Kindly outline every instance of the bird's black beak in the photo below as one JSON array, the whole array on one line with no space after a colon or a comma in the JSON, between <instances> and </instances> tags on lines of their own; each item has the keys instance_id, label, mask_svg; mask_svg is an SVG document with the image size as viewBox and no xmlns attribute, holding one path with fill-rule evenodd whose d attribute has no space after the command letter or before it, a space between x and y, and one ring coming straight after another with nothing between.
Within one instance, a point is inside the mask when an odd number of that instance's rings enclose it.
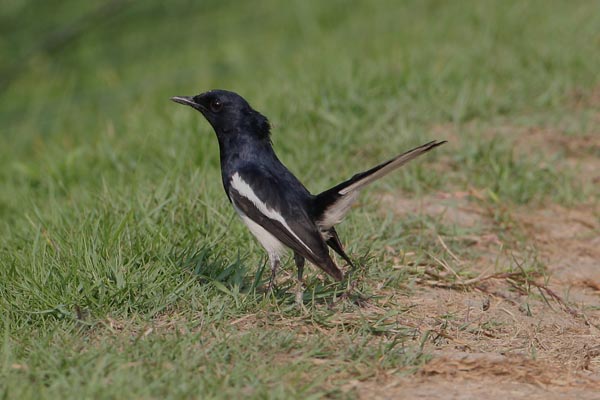
<instances>
[{"instance_id":1,"label":"bird's black beak","mask_svg":"<svg viewBox=\"0 0 600 400\"><path fill-rule=\"evenodd\" d=\"M187 96L173 96L175 97L171 97L171 100L177 103L190 106L196 109L200 110L203 108L201 104L196 103L193 99L193 97Z\"/></svg>"}]
</instances>

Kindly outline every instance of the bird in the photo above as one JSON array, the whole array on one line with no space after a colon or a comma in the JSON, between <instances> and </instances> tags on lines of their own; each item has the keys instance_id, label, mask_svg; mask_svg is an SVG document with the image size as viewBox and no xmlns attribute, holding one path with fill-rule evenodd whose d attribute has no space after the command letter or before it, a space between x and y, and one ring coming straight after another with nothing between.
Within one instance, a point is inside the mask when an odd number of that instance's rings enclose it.
<instances>
[{"instance_id":1,"label":"bird","mask_svg":"<svg viewBox=\"0 0 600 400\"><path fill-rule=\"evenodd\" d=\"M271 272L267 290L273 290L276 274L287 249L292 249L297 270L297 280L302 285L305 260L309 261L337 281L343 281L344 275L332 258L328 248L332 249L353 269L354 264L344 249L335 227L344 219L363 188L419 156L447 142L434 140L407 151L354 176L314 196L279 159L274 150L271 138L271 125L266 117L251 107L243 97L232 91L215 89L192 96L171 96L172 101L189 106L201 113L212 127L218 138L222 184L229 201L243 222L266 251L269 259Z\"/></svg>"}]
</instances>

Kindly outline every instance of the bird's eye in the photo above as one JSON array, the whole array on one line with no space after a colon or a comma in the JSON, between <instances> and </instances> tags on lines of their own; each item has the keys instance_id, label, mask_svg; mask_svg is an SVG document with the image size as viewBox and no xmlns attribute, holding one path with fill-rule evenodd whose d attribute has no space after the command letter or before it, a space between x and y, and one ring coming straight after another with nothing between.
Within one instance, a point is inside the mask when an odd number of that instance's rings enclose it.
<instances>
[{"instance_id":1,"label":"bird's eye","mask_svg":"<svg viewBox=\"0 0 600 400\"><path fill-rule=\"evenodd\" d=\"M213 99L210 104L210 107L212 111L216 113L220 111L223 107L223 103L217 99Z\"/></svg>"}]
</instances>

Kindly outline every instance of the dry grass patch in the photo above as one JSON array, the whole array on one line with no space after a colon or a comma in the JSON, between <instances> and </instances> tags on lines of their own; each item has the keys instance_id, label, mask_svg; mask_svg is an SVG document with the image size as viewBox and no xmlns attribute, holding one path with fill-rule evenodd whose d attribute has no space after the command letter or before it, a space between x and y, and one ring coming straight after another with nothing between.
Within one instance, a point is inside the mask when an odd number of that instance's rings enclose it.
<instances>
[{"instance_id":1,"label":"dry grass patch","mask_svg":"<svg viewBox=\"0 0 600 400\"><path fill-rule=\"evenodd\" d=\"M552 204L533 209L529 206L507 207L490 202L483 191L471 190L427 196L417 200L398 199L390 195L382 196L382 204L398 213L400 217L416 214L437 220L441 226L456 227L462 233L474 228L476 232L444 238L435 232L428 233L433 237L437 235L440 254L419 265L406 263L397 267L415 271L417 290L398 301L409 308L397 318L401 325L415 327L421 335L428 333L430 338L425 348L435 358L420 370L419 384L393 379L385 385L361 387L359 391L364 398L371 389L383 399L393 393L434 398L447 398L446 388L472 387L462 394L458 388L454 395L464 399L479 393L540 398L581 398L594 398L592 393L600 388L600 311L597 305L600 285L599 264L600 213L596 203L569 207ZM542 140L545 135L540 134L539 142L555 147L552 151L567 148L567 158L585 152L584 164L592 159L589 152L598 152L597 140L587 137L574 140ZM469 253L458 254L446 245L449 240L460 241L470 249ZM487 383L478 389L476 381Z\"/></svg>"}]
</instances>

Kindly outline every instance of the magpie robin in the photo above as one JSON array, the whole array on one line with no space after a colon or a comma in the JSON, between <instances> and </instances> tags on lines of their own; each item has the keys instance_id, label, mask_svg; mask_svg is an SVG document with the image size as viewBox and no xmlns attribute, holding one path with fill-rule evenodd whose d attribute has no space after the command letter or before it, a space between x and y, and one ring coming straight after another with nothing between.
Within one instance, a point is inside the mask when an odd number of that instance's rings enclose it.
<instances>
[{"instance_id":1,"label":"magpie robin","mask_svg":"<svg viewBox=\"0 0 600 400\"><path fill-rule=\"evenodd\" d=\"M305 187L281 162L275 154L270 137L270 125L267 118L252 108L245 99L233 92L222 90L212 90L192 97L182 96L171 97L172 101L192 107L202 113L214 129L219 143L222 180L226 194L234 208L251 232L267 251L272 269L268 289L273 287L275 275L286 247L293 250L298 273L298 279L301 283L305 258L338 281L343 280L343 274L329 255L328 245L352 267L352 262L344 250L334 226L342 221L362 188L415 158L446 142L432 141L408 151L351 178L317 195L311 194Z\"/></svg>"}]
</instances>

